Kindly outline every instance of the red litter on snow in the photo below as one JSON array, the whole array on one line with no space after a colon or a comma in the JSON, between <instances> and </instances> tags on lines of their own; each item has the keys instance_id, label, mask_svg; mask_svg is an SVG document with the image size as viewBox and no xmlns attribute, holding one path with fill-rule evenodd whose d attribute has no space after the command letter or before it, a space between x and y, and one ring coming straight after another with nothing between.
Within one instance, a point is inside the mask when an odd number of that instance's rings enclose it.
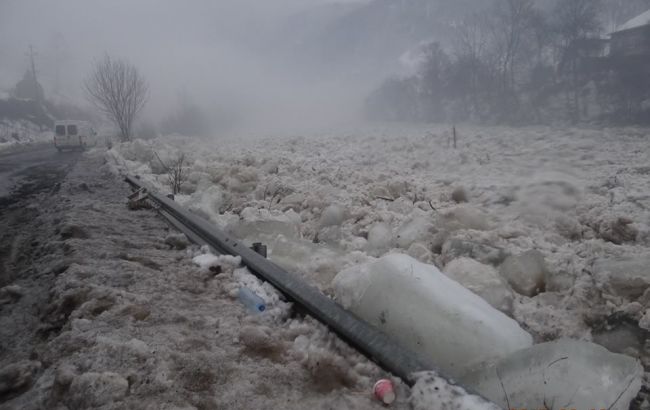
<instances>
[{"instance_id":1,"label":"red litter on snow","mask_svg":"<svg viewBox=\"0 0 650 410\"><path fill-rule=\"evenodd\" d=\"M383 403L387 405L393 403L396 397L395 396L394 387L392 381L385 379L381 379L375 383L373 390L376 397Z\"/></svg>"}]
</instances>

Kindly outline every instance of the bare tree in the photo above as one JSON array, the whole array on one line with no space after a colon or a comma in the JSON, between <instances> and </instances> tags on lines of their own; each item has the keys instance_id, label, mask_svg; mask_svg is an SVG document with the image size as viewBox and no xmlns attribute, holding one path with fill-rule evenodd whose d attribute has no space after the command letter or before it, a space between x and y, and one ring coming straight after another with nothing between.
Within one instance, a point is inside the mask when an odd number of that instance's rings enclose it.
<instances>
[{"instance_id":1,"label":"bare tree","mask_svg":"<svg viewBox=\"0 0 650 410\"><path fill-rule=\"evenodd\" d=\"M500 77L499 83L501 96L505 104L504 108L507 113L518 105L517 96L517 82L519 75L518 66L525 60L523 54L530 51L531 47L526 47L533 36L532 25L535 10L533 0L496 0L492 12L492 33L496 67Z\"/></svg>"},{"instance_id":2,"label":"bare tree","mask_svg":"<svg viewBox=\"0 0 650 410\"><path fill-rule=\"evenodd\" d=\"M492 82L489 78L493 72L492 68L495 64L491 59L489 39L489 33L490 23L485 14L475 13L465 16L461 23L455 26L454 35L455 45L454 52L455 56L454 67L450 76L451 89L458 93L462 103L457 109L465 112L465 116L474 119L483 111L482 104L488 99L486 95L489 91L486 85Z\"/></svg>"},{"instance_id":3,"label":"bare tree","mask_svg":"<svg viewBox=\"0 0 650 410\"><path fill-rule=\"evenodd\" d=\"M533 0L501 0L496 3L497 5L495 12L496 21L495 30L495 39L503 80L502 86L507 87L514 88L516 75L515 68L525 40L525 36L530 33L534 7Z\"/></svg>"},{"instance_id":4,"label":"bare tree","mask_svg":"<svg viewBox=\"0 0 650 410\"><path fill-rule=\"evenodd\" d=\"M144 106L148 95L148 86L144 78L139 72L136 67L123 60L115 60L107 55L101 60L96 62L92 72L85 82L84 86L88 99L112 121L117 125L120 131L121 141L127 141L131 138L135 118Z\"/></svg>"},{"instance_id":5,"label":"bare tree","mask_svg":"<svg viewBox=\"0 0 650 410\"><path fill-rule=\"evenodd\" d=\"M553 12L556 25L556 30L559 36L560 46L565 49L571 46L574 41L585 38L600 32L602 28L601 15L603 4L602 0L562 0L557 2Z\"/></svg>"},{"instance_id":6,"label":"bare tree","mask_svg":"<svg viewBox=\"0 0 650 410\"><path fill-rule=\"evenodd\" d=\"M180 193L182 185L185 180L184 168L185 164L185 153L179 153L176 158L177 159L172 160L171 165L169 165L162 161L162 160L155 150L154 153L160 163L167 174L169 183L172 190L173 195Z\"/></svg>"},{"instance_id":7,"label":"bare tree","mask_svg":"<svg viewBox=\"0 0 650 410\"><path fill-rule=\"evenodd\" d=\"M566 84L565 91L567 109L573 122L579 121L581 116L582 99L581 94L585 81L582 77L579 68L581 53L580 42L590 37L600 33L602 29L601 14L603 4L601 0L559 0L553 10L555 25L555 29L558 39L559 70Z\"/></svg>"}]
</instances>

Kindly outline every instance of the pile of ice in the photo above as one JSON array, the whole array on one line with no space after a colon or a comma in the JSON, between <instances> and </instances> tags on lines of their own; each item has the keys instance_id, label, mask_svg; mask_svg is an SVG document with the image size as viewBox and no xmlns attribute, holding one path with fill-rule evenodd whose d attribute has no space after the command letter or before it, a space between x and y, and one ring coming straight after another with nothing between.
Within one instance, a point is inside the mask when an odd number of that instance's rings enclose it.
<instances>
[{"instance_id":1,"label":"pile of ice","mask_svg":"<svg viewBox=\"0 0 650 410\"><path fill-rule=\"evenodd\" d=\"M260 241L269 247L269 258L329 292L331 278L343 270L395 253L406 254L423 264L438 266L443 273L486 302L487 307L504 313L539 342L567 338L604 343L617 338L622 323L633 327L633 335L650 326L650 277L644 269L650 245L650 169L647 164L647 130L633 128L596 130L547 128L460 128L458 149L447 147L444 127L399 125L290 137L231 138L212 141L173 137L115 145L108 159L118 166L142 177L164 192L170 188L154 151L164 162L186 153L186 179L176 200L249 244ZM625 353L650 367L650 349L633 337L625 337L612 352Z\"/></svg>"},{"instance_id":2,"label":"pile of ice","mask_svg":"<svg viewBox=\"0 0 650 410\"><path fill-rule=\"evenodd\" d=\"M445 375L460 381L502 408L588 408L627 409L640 390L644 373L639 361L627 356L611 353L601 346L582 341L566 340L532 345L532 337L514 321L456 282L443 274L433 266L420 263L409 256L395 254L342 271L334 280L337 300L347 309L379 328L399 343L436 364ZM491 408L477 396L468 395L434 375L423 376L413 389L414 408L423 408L433 400L442 408ZM493 295L497 305L503 300L505 285L494 270L467 259L461 259L447 267L457 277L473 282L471 275L485 275L481 283L488 298Z\"/></svg>"}]
</instances>

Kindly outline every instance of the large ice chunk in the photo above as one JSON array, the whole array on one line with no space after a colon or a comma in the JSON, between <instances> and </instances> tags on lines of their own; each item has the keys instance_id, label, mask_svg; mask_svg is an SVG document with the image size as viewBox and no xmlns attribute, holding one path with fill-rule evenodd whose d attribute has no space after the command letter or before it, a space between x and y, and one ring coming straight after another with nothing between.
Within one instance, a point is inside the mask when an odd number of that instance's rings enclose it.
<instances>
[{"instance_id":1,"label":"large ice chunk","mask_svg":"<svg viewBox=\"0 0 650 410\"><path fill-rule=\"evenodd\" d=\"M382 330L406 347L424 356L428 356L446 373L455 378L484 361L504 357L515 351L532 345L532 337L513 320L491 306L481 298L443 274L434 266L421 263L407 255L392 254L367 264L355 266L338 273L333 283L338 301L346 308Z\"/></svg>"},{"instance_id":2,"label":"large ice chunk","mask_svg":"<svg viewBox=\"0 0 650 410\"><path fill-rule=\"evenodd\" d=\"M324 209L320 219L319 223L321 227L336 226L341 225L345 219L345 209L339 205L333 204Z\"/></svg>"},{"instance_id":3,"label":"large ice chunk","mask_svg":"<svg viewBox=\"0 0 650 410\"><path fill-rule=\"evenodd\" d=\"M227 232L240 239L249 239L253 242L258 241L267 241L276 240L277 237L282 236L289 238L295 238L299 237L299 227L296 223L277 220L262 220L258 221L238 221L227 226Z\"/></svg>"},{"instance_id":4,"label":"large ice chunk","mask_svg":"<svg viewBox=\"0 0 650 410\"><path fill-rule=\"evenodd\" d=\"M272 241L281 235L288 238L296 238L300 236L300 216L292 210L284 212L271 212L265 209L257 209L249 207L244 209L240 215L241 219L234 221L226 227L226 231L237 238L254 242L259 241Z\"/></svg>"},{"instance_id":5,"label":"large ice chunk","mask_svg":"<svg viewBox=\"0 0 650 410\"><path fill-rule=\"evenodd\" d=\"M586 342L565 339L536 345L513 354L491 366L463 377L461 381L503 408L530 409L598 409L627 410L632 399L638 394L642 384L643 369L638 360L624 355L611 353L601 346Z\"/></svg>"},{"instance_id":6,"label":"large ice chunk","mask_svg":"<svg viewBox=\"0 0 650 410\"><path fill-rule=\"evenodd\" d=\"M460 229L465 229L480 230L482 231L491 229L491 224L486 214L479 210L468 205L460 205L446 211L442 215L443 219L442 219L448 230L452 231Z\"/></svg>"},{"instance_id":7,"label":"large ice chunk","mask_svg":"<svg viewBox=\"0 0 650 410\"><path fill-rule=\"evenodd\" d=\"M195 213L208 220L216 221L221 213L221 209L224 204L225 198L224 194L221 188L217 185L213 185L194 193L190 197L179 198L179 203Z\"/></svg>"},{"instance_id":8,"label":"large ice chunk","mask_svg":"<svg viewBox=\"0 0 650 410\"><path fill-rule=\"evenodd\" d=\"M501 273L507 280L514 290L520 294L531 297L545 290L545 281L547 274L547 268L543 254L536 250L530 250L521 254L508 257L503 263L500 268Z\"/></svg>"},{"instance_id":9,"label":"large ice chunk","mask_svg":"<svg viewBox=\"0 0 650 410\"><path fill-rule=\"evenodd\" d=\"M593 263L592 270L597 283L600 287L608 293L613 295L634 298L641 296L650 286L650 254L633 257L605 259L605 258L598 259Z\"/></svg>"},{"instance_id":10,"label":"large ice chunk","mask_svg":"<svg viewBox=\"0 0 650 410\"><path fill-rule=\"evenodd\" d=\"M514 296L512 291L506 282L498 273L494 267L480 263L472 259L463 257L452 261L445 267L444 271L451 279L455 280L484 299L493 307L505 313L511 313Z\"/></svg>"},{"instance_id":11,"label":"large ice chunk","mask_svg":"<svg viewBox=\"0 0 650 410\"><path fill-rule=\"evenodd\" d=\"M268 245L269 256L270 260L289 271L295 273L308 276L320 285L324 286L329 285L332 279L336 274L344 265L344 255L338 250L325 244L317 244L307 241L290 237L278 236L272 241L264 242Z\"/></svg>"},{"instance_id":12,"label":"large ice chunk","mask_svg":"<svg viewBox=\"0 0 650 410\"><path fill-rule=\"evenodd\" d=\"M430 231L433 227L432 222L427 218L423 216L417 216L406 221L397 231L397 245L403 249L407 249L415 242L423 242L427 239L432 236Z\"/></svg>"},{"instance_id":13,"label":"large ice chunk","mask_svg":"<svg viewBox=\"0 0 650 410\"><path fill-rule=\"evenodd\" d=\"M454 259L461 257L468 257L483 263L495 265L499 265L506 259L508 255L503 249L490 245L470 240L466 240L457 238L451 238L445 242L442 248L442 263L448 263Z\"/></svg>"},{"instance_id":14,"label":"large ice chunk","mask_svg":"<svg viewBox=\"0 0 650 410\"><path fill-rule=\"evenodd\" d=\"M378 256L387 251L394 246L394 240L393 233L390 226L385 223L381 222L373 225L368 233L367 252L374 256Z\"/></svg>"}]
</instances>

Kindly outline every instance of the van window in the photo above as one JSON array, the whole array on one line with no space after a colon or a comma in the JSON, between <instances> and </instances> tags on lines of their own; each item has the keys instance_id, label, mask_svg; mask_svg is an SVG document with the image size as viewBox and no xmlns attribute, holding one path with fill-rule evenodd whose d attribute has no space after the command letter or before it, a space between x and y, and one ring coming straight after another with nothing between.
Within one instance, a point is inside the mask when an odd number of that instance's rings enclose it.
<instances>
[{"instance_id":1,"label":"van window","mask_svg":"<svg viewBox=\"0 0 650 410\"><path fill-rule=\"evenodd\" d=\"M66 134L66 129L65 125L57 125L55 128L55 132L57 136L65 136Z\"/></svg>"},{"instance_id":2,"label":"van window","mask_svg":"<svg viewBox=\"0 0 650 410\"><path fill-rule=\"evenodd\" d=\"M71 136L77 135L78 131L77 129L77 125L68 125L67 129L68 133L68 135L73 135Z\"/></svg>"}]
</instances>

